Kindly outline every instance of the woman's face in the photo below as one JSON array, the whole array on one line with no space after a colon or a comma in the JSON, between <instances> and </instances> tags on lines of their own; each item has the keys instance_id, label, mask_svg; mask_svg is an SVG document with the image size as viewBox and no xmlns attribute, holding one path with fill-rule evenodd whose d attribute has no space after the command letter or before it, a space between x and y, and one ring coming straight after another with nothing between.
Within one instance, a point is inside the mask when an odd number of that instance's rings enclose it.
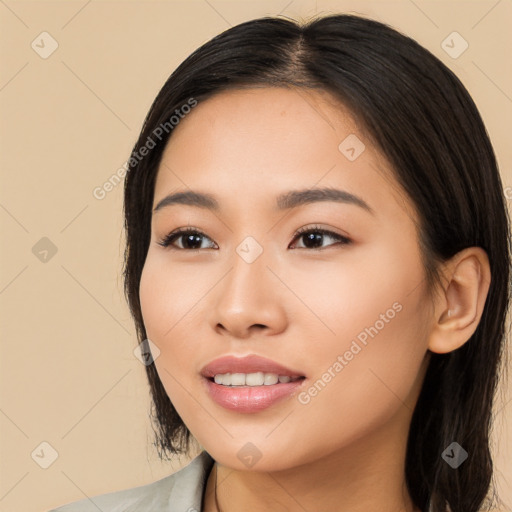
<instances>
[{"instance_id":1,"label":"woman's face","mask_svg":"<svg viewBox=\"0 0 512 512\"><path fill-rule=\"evenodd\" d=\"M140 298L147 336L161 351L155 362L161 380L180 417L201 445L220 463L243 470L257 462L257 470L280 470L317 460L363 442L370 455L372 444L396 439L403 445L425 370L431 313L411 202L404 198L387 163L342 106L324 92L276 88L255 88L221 93L197 105L174 129L157 174L153 208L171 194L194 191L215 198L217 209L169 200L153 212L151 240L140 284ZM259 362L246 367L230 363L211 368L209 376L230 373L252 374L246 387L242 385L243 376L217 378L219 384L203 375L206 366L224 356L239 358L256 354L286 368L280 370ZM174 237L166 248L161 243L169 233L192 228L197 233ZM297 381L275 383L274 373L300 377ZM326 188L339 191L337 198L313 192Z\"/></svg>"}]
</instances>

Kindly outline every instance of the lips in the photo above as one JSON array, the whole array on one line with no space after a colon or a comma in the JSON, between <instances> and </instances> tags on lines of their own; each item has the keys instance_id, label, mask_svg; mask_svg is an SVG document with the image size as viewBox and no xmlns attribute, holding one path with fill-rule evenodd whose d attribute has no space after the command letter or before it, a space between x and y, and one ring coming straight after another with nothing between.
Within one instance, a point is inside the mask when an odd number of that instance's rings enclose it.
<instances>
[{"instance_id":1,"label":"lips","mask_svg":"<svg viewBox=\"0 0 512 512\"><path fill-rule=\"evenodd\" d=\"M300 390L304 385L306 378L300 371L288 368L269 359L254 355L250 355L241 358L226 356L215 360L205 366L201 371L205 391L212 400L223 408L240 413L255 413L260 412L278 403L290 398ZM276 374L282 377L287 377L298 379L287 382L278 382L268 385L244 386L227 386L214 382L215 375L232 374L249 374L261 372L268 374Z\"/></svg>"},{"instance_id":2,"label":"lips","mask_svg":"<svg viewBox=\"0 0 512 512\"><path fill-rule=\"evenodd\" d=\"M251 355L239 358L232 356L225 356L212 361L203 368L200 373L206 378L211 379L217 374L236 373L253 373L260 372L277 374L281 376L298 377L305 377L300 371L288 368L272 360L255 355Z\"/></svg>"}]
</instances>

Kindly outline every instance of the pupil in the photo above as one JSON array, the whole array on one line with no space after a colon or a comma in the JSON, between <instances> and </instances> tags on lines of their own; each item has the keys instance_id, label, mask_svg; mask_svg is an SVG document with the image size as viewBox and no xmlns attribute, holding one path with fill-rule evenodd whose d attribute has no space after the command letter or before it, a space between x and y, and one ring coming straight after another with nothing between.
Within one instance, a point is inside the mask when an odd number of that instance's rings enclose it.
<instances>
[{"instance_id":1,"label":"pupil","mask_svg":"<svg viewBox=\"0 0 512 512\"><path fill-rule=\"evenodd\" d=\"M305 235L307 242L303 243L307 247L314 247L321 246L321 245L323 234L319 233L310 233L306 235ZM312 244L308 243L310 242L314 242Z\"/></svg>"},{"instance_id":2,"label":"pupil","mask_svg":"<svg viewBox=\"0 0 512 512\"><path fill-rule=\"evenodd\" d=\"M200 248L201 244L201 238L199 235L195 234L188 234L190 235L185 235L186 237L187 242L185 245L186 247L191 248ZM198 247L195 246L194 241L198 246Z\"/></svg>"}]
</instances>

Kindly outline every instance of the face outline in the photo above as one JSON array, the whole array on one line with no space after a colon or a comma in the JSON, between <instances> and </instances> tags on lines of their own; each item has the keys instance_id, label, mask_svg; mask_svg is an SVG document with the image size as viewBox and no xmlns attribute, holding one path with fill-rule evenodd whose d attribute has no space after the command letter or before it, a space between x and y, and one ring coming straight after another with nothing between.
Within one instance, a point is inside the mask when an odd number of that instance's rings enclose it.
<instances>
[{"instance_id":1,"label":"face outline","mask_svg":"<svg viewBox=\"0 0 512 512\"><path fill-rule=\"evenodd\" d=\"M154 363L172 403L195 438L219 462L232 468L247 469L240 455L250 442L261 455L255 470L288 469L364 444L367 449L405 436L426 368L430 311L413 210L391 176L390 167L344 108L325 92L278 88L256 88L223 92L199 104L174 130L165 150L156 181L153 208L169 194L190 189L215 195L222 209L217 213L186 205L170 205L153 213L151 240L140 282L141 308L148 338L161 350ZM254 415L227 410L210 400L199 371L213 360L226 355L242 356L254 353L299 371L307 377L296 394ZM362 198L373 209L373 214L354 204L324 201L303 205L289 211L277 211L274 197L288 191L321 187L340 189ZM158 244L168 233L192 227L203 235L201 250L165 248ZM347 245L325 234L321 250L305 248L304 236L294 237L300 227L316 233L318 227L350 239ZM236 250L249 237L253 237L264 251L250 264ZM352 161L355 138L347 145L341 142L354 135L364 143L364 151ZM173 244L183 244L183 236Z\"/></svg>"}]
</instances>

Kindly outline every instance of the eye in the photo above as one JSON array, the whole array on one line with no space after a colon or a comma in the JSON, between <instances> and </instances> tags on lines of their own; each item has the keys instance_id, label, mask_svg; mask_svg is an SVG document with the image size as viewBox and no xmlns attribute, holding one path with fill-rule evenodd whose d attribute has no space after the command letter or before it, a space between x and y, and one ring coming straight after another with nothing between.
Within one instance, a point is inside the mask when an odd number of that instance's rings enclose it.
<instances>
[{"instance_id":1,"label":"eye","mask_svg":"<svg viewBox=\"0 0 512 512\"><path fill-rule=\"evenodd\" d=\"M212 240L196 228L187 228L185 229L180 229L170 233L156 243L164 247L171 247L177 250L195 250L209 248L202 246L202 239ZM304 239L306 244L298 248L317 249L321 248L325 237L337 240L339 244L344 245L351 243L350 239L346 237L329 230L324 229L317 226L303 227L295 233L293 240L299 239ZM178 240L182 242L181 246L176 246L174 242ZM217 248L216 244L212 242Z\"/></svg>"},{"instance_id":2,"label":"eye","mask_svg":"<svg viewBox=\"0 0 512 512\"><path fill-rule=\"evenodd\" d=\"M167 247L172 246L175 240L180 240L184 242L184 246L180 247L173 247L173 249L186 249L195 250L203 248L201 242L201 238L205 238L209 239L208 237L198 230L194 228L189 228L185 229L181 229L173 232L167 235L161 240L157 242L160 246Z\"/></svg>"},{"instance_id":3,"label":"eye","mask_svg":"<svg viewBox=\"0 0 512 512\"><path fill-rule=\"evenodd\" d=\"M337 240L342 245L346 245L351 243L350 239L331 231L315 226L309 227L307 226L300 229L294 234L294 239L305 240L304 246L299 248L320 249L323 241L325 237ZM329 245L335 245L334 243Z\"/></svg>"}]
</instances>

